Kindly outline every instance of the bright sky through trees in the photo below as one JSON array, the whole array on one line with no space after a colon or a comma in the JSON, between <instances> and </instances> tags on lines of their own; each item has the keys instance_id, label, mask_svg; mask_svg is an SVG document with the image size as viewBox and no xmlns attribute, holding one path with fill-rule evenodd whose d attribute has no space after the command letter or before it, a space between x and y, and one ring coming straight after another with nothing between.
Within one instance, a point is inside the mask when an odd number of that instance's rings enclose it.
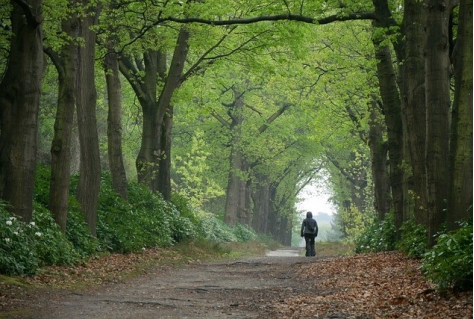
<instances>
[{"instance_id":1,"label":"bright sky through trees","mask_svg":"<svg viewBox=\"0 0 474 319\"><path fill-rule=\"evenodd\" d=\"M301 210L305 212L310 210L315 215L321 212L331 215L335 214L333 206L329 202L330 195L326 188L320 188L324 185L309 184L302 190L298 198L302 201L297 204L297 210L300 211Z\"/></svg>"}]
</instances>

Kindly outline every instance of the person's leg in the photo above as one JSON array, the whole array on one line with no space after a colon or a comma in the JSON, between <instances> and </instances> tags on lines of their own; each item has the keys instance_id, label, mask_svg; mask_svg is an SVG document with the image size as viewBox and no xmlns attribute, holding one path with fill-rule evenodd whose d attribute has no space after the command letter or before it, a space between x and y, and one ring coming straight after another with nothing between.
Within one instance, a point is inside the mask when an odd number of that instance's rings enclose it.
<instances>
[{"instance_id":1,"label":"person's leg","mask_svg":"<svg viewBox=\"0 0 474 319\"><path fill-rule=\"evenodd\" d=\"M311 254L310 256L316 256L315 247L315 236L313 236L315 235L311 236L310 240Z\"/></svg>"},{"instance_id":2,"label":"person's leg","mask_svg":"<svg viewBox=\"0 0 474 319\"><path fill-rule=\"evenodd\" d=\"M310 236L309 236L305 234L304 236L306 245L306 251L305 256L307 257L311 256L311 247L310 240L311 242Z\"/></svg>"}]
</instances>

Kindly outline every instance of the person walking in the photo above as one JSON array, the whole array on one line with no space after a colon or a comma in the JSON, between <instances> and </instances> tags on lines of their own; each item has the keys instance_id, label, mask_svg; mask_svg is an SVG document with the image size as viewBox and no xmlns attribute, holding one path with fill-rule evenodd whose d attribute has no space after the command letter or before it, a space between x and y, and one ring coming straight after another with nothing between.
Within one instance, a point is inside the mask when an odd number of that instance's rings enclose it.
<instances>
[{"instance_id":1,"label":"person walking","mask_svg":"<svg viewBox=\"0 0 474 319\"><path fill-rule=\"evenodd\" d=\"M315 238L317 237L318 233L318 225L316 221L313 217L312 212L308 211L306 214L306 218L303 221L301 227L301 237L305 237L306 247L306 252L305 256L307 257L314 256L316 255L315 250Z\"/></svg>"}]
</instances>

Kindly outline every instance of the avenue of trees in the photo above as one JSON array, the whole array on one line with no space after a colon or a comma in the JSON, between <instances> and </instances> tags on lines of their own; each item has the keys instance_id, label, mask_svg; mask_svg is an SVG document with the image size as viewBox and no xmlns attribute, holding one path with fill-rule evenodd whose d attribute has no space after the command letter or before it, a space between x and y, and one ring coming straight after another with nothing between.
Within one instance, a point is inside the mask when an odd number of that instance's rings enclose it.
<instances>
[{"instance_id":1,"label":"avenue of trees","mask_svg":"<svg viewBox=\"0 0 474 319\"><path fill-rule=\"evenodd\" d=\"M472 217L472 37L472 0L438 0L309 1L299 0L237 1L207 0L202 1L40 0L0 0L0 198L10 204L9 211L27 221L32 219L36 166L43 163L51 167L49 208L57 224L66 232L70 194L76 198L92 235L96 234L101 172L110 171L113 188L122 199L127 199L127 182L136 180L169 201L174 193L186 196L196 209L220 215L231 226L243 223L288 245L298 213L295 208L299 192L314 180L325 179L337 211L337 225L345 236L374 216L383 221L392 211L397 229L410 219L427 228L429 245L435 245L435 236L445 224L449 231L458 228L458 222ZM70 176L79 173L77 193L69 194Z\"/></svg>"}]
</instances>

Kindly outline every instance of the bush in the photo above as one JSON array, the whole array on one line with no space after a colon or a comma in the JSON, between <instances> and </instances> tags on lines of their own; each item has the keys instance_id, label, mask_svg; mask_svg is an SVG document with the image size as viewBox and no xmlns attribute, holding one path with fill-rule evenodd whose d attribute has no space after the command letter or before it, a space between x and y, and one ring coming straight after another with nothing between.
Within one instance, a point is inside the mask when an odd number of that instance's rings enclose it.
<instances>
[{"instance_id":1,"label":"bush","mask_svg":"<svg viewBox=\"0 0 474 319\"><path fill-rule=\"evenodd\" d=\"M39 262L39 258L35 248L35 236L41 236L41 233L38 232L34 223L24 223L16 217L11 215L6 211L4 202L0 204L0 273L7 275L18 275L23 276L34 275L37 271Z\"/></svg>"},{"instance_id":2,"label":"bush","mask_svg":"<svg viewBox=\"0 0 474 319\"><path fill-rule=\"evenodd\" d=\"M403 224L400 229L401 233L401 238L397 244L397 249L406 254L410 257L415 258L422 258L427 250L427 231L425 227L416 223L413 219L411 219Z\"/></svg>"},{"instance_id":3,"label":"bush","mask_svg":"<svg viewBox=\"0 0 474 319\"><path fill-rule=\"evenodd\" d=\"M355 242L355 249L356 253L378 252L383 251L390 251L395 250L396 246L396 230L393 213L389 213L383 221L374 220L373 224L366 229L364 233L357 238Z\"/></svg>"},{"instance_id":4,"label":"bush","mask_svg":"<svg viewBox=\"0 0 474 319\"><path fill-rule=\"evenodd\" d=\"M461 228L456 231L440 234L436 244L431 251L427 252L424 256L424 260L422 265L422 269L426 276L439 286L440 290L451 289L461 291L472 289L473 277L473 230L472 221L460 223Z\"/></svg>"},{"instance_id":5,"label":"bush","mask_svg":"<svg viewBox=\"0 0 474 319\"><path fill-rule=\"evenodd\" d=\"M245 225L239 224L238 223L234 229L234 233L238 242L247 242L253 240L255 240L257 237L256 233L249 227Z\"/></svg>"},{"instance_id":6,"label":"bush","mask_svg":"<svg viewBox=\"0 0 474 319\"><path fill-rule=\"evenodd\" d=\"M233 242L237 241L237 238L232 229L229 225L225 224L222 220L217 218L212 214L207 214L202 216L200 229L199 233L206 239L212 242L216 243Z\"/></svg>"},{"instance_id":7,"label":"bush","mask_svg":"<svg viewBox=\"0 0 474 319\"><path fill-rule=\"evenodd\" d=\"M101 250L101 246L97 238L93 237L88 226L85 221L83 214L81 213L79 205L75 199L71 195L69 202L69 210L67 220L66 232L66 236L73 245L78 253L82 258L86 258L93 255L97 252Z\"/></svg>"},{"instance_id":8,"label":"bush","mask_svg":"<svg viewBox=\"0 0 474 319\"><path fill-rule=\"evenodd\" d=\"M33 213L33 221L29 223L25 223L15 216L12 216L6 211L4 203L0 208L0 273L8 275L14 275L27 276L35 274L40 266L49 265L73 265L80 261L80 256L71 243L61 231L55 222L50 212L40 204L35 203L35 209Z\"/></svg>"},{"instance_id":9,"label":"bush","mask_svg":"<svg viewBox=\"0 0 474 319\"><path fill-rule=\"evenodd\" d=\"M171 203L164 200L161 194L152 192L144 185L137 183L130 183L128 186L129 198L128 202L123 199L111 189L110 175L103 173L99 203L97 235L104 250L119 252L135 252L145 248L161 246L165 247L181 241L197 237L198 220L188 206L184 198L174 198L181 209Z\"/></svg>"},{"instance_id":10,"label":"bush","mask_svg":"<svg viewBox=\"0 0 474 319\"><path fill-rule=\"evenodd\" d=\"M35 232L35 246L40 263L40 266L49 265L72 265L77 264L80 260L80 255L76 250L73 245L62 232L61 230L55 221L49 210L39 204L35 204L35 209L33 213L33 223L37 232Z\"/></svg>"},{"instance_id":11,"label":"bush","mask_svg":"<svg viewBox=\"0 0 474 319\"><path fill-rule=\"evenodd\" d=\"M98 217L97 236L105 250L116 252L135 252L145 248L160 246L166 246L172 244L172 240L170 224L171 219L166 214L165 202L158 194L154 194L143 185L135 183L130 184L129 191L129 202L126 201L111 189L111 184L108 176L103 176L99 201Z\"/></svg>"}]
</instances>

